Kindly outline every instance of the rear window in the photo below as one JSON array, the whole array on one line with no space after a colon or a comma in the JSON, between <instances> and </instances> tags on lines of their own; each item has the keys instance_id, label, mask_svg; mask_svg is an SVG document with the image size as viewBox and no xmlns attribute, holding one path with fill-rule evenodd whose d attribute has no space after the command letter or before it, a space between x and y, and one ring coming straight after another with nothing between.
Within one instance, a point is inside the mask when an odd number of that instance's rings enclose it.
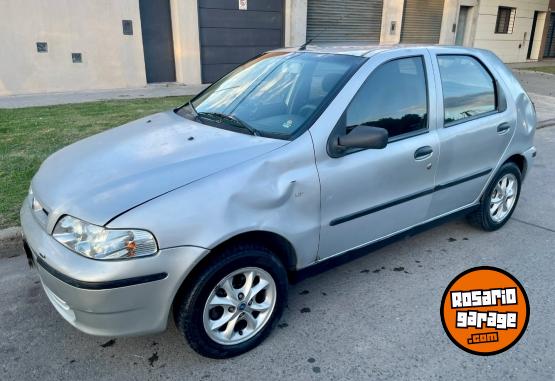
<instances>
[{"instance_id":1,"label":"rear window","mask_svg":"<svg viewBox=\"0 0 555 381\"><path fill-rule=\"evenodd\" d=\"M493 78L490 74L478 60L471 56L453 55L443 55L437 57L440 71L443 92L444 114L444 121L445 125L461 122L465 120L496 111L496 101L495 82Z\"/></svg>"}]
</instances>

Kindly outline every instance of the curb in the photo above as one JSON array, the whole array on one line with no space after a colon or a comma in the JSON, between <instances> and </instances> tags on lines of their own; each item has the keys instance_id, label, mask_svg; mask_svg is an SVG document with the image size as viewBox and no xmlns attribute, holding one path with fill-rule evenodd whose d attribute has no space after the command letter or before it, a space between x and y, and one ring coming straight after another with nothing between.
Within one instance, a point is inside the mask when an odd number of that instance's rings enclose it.
<instances>
[{"instance_id":1,"label":"curb","mask_svg":"<svg viewBox=\"0 0 555 381\"><path fill-rule=\"evenodd\" d=\"M18 256L24 254L21 231L21 227L12 227L0 230L0 258L9 258Z\"/></svg>"},{"instance_id":2,"label":"curb","mask_svg":"<svg viewBox=\"0 0 555 381\"><path fill-rule=\"evenodd\" d=\"M551 76L555 76L555 74L554 73L550 73L538 70L534 70L534 67L528 67L524 68L511 68L511 70L515 70L520 71L537 74Z\"/></svg>"},{"instance_id":3,"label":"curb","mask_svg":"<svg viewBox=\"0 0 555 381\"><path fill-rule=\"evenodd\" d=\"M555 118L550 118L552 119L549 119L538 122L536 129L541 129L547 127L549 127L555 125Z\"/></svg>"}]
</instances>

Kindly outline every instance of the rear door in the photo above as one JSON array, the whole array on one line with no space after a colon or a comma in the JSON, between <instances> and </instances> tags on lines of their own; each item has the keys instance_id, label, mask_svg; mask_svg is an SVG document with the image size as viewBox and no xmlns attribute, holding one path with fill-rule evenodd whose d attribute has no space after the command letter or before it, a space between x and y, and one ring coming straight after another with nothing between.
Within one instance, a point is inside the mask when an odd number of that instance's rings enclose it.
<instances>
[{"instance_id":1,"label":"rear door","mask_svg":"<svg viewBox=\"0 0 555 381\"><path fill-rule=\"evenodd\" d=\"M515 122L512 105L505 100L506 91L502 82L496 80L492 71L486 67L478 56L464 54L458 53L437 54L434 60L434 69L436 76L439 109L438 134L440 141L440 157L435 190L430 211L430 217L435 217L467 206L475 202L491 176L508 145L515 130Z\"/></svg>"},{"instance_id":2,"label":"rear door","mask_svg":"<svg viewBox=\"0 0 555 381\"><path fill-rule=\"evenodd\" d=\"M425 49L415 49L411 51L392 51L382 53L371 59L359 72L366 73L356 94L350 97L348 107L342 109L344 122L339 121L331 135L327 133L324 141L320 129L313 127L310 132L314 135L317 165L321 184L321 228L319 258L323 259L369 243L424 221L427 216L433 189L439 146L433 122L435 99L434 93L429 91L429 84L433 84L432 72L429 57ZM351 126L368 125L388 129L390 137L388 144L384 149L355 150L338 157L330 157L326 150L326 142L337 135L337 128L348 131Z\"/></svg>"}]
</instances>

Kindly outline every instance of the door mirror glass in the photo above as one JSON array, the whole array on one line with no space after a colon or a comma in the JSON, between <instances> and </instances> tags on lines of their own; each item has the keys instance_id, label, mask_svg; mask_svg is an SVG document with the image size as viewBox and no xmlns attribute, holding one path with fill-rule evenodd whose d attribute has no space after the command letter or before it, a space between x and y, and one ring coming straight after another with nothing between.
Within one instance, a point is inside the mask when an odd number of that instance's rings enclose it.
<instances>
[{"instance_id":1,"label":"door mirror glass","mask_svg":"<svg viewBox=\"0 0 555 381\"><path fill-rule=\"evenodd\" d=\"M388 141L389 135L387 130L383 128L363 125L360 125L350 130L349 134L339 136L337 142L337 148L342 149L356 148L363 149L382 149L386 147Z\"/></svg>"}]
</instances>

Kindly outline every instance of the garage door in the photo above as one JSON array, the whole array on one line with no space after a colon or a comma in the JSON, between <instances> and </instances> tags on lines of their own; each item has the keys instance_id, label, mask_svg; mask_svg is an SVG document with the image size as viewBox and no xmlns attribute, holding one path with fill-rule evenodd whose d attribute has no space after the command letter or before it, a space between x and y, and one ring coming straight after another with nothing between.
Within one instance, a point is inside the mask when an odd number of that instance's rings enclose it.
<instances>
[{"instance_id":1,"label":"garage door","mask_svg":"<svg viewBox=\"0 0 555 381\"><path fill-rule=\"evenodd\" d=\"M431 43L435 44L439 43L440 34L444 4L444 0L405 0L405 4L401 32L401 43Z\"/></svg>"},{"instance_id":2,"label":"garage door","mask_svg":"<svg viewBox=\"0 0 555 381\"><path fill-rule=\"evenodd\" d=\"M370 0L309 0L307 8L307 39L314 39L315 43L321 42L325 43L330 42L359 41L374 43L379 43L380 39L382 13L383 9L383 2Z\"/></svg>"},{"instance_id":3,"label":"garage door","mask_svg":"<svg viewBox=\"0 0 555 381\"><path fill-rule=\"evenodd\" d=\"M198 0L202 77L203 83L212 83L245 61L265 51L275 49L283 46L283 6L284 0L241 0ZM239 10L239 3L246 6L246 10Z\"/></svg>"},{"instance_id":4,"label":"garage door","mask_svg":"<svg viewBox=\"0 0 555 381\"><path fill-rule=\"evenodd\" d=\"M544 57L555 57L555 12L554 12L550 14L550 19L548 28L548 32L546 37L545 44Z\"/></svg>"}]
</instances>

